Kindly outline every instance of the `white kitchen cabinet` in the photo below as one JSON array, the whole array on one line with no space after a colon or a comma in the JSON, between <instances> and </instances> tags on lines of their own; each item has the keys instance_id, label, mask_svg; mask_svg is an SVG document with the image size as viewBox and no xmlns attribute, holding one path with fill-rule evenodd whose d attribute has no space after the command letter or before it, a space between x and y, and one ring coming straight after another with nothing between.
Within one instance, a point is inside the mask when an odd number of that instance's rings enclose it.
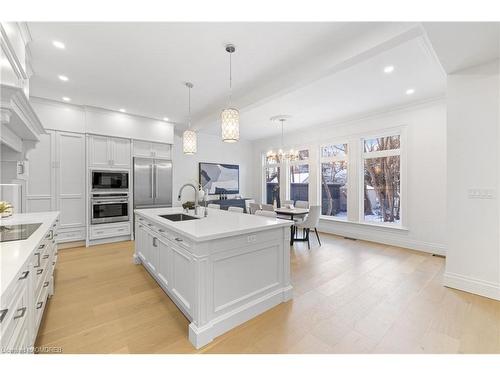
<instances>
[{"instance_id":1,"label":"white kitchen cabinet","mask_svg":"<svg viewBox=\"0 0 500 375\"><path fill-rule=\"evenodd\" d=\"M106 169L110 168L125 169L130 169L130 140L122 138L118 138L93 135L88 135L89 167L94 168L102 168Z\"/></svg>"},{"instance_id":2,"label":"white kitchen cabinet","mask_svg":"<svg viewBox=\"0 0 500 375\"><path fill-rule=\"evenodd\" d=\"M170 288L170 283L172 272L172 247L169 241L161 237L160 236L158 243L158 268L157 266L158 277L163 283L165 287Z\"/></svg>"},{"instance_id":3,"label":"white kitchen cabinet","mask_svg":"<svg viewBox=\"0 0 500 375\"><path fill-rule=\"evenodd\" d=\"M135 246L137 254L142 262L145 263L148 255L148 234L143 224L138 223L136 224L135 237Z\"/></svg>"},{"instance_id":4,"label":"white kitchen cabinet","mask_svg":"<svg viewBox=\"0 0 500 375\"><path fill-rule=\"evenodd\" d=\"M138 157L147 157L156 158L171 159L172 155L171 154L171 145L166 143L150 142L137 140L133 140L133 156Z\"/></svg>"},{"instance_id":5,"label":"white kitchen cabinet","mask_svg":"<svg viewBox=\"0 0 500 375\"><path fill-rule=\"evenodd\" d=\"M84 240L86 230L85 189L86 185L85 158L85 138L83 134L48 130L48 135L43 135L34 149L28 153L28 163L29 161L26 200L27 212L41 212L57 210L61 212L60 217L60 236L57 242L64 242Z\"/></svg>"}]
</instances>

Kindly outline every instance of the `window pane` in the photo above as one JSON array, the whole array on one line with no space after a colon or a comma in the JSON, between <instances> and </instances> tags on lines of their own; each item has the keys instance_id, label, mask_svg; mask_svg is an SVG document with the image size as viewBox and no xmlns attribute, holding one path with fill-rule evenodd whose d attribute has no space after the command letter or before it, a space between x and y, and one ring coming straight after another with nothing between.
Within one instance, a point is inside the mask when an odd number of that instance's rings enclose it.
<instances>
[{"instance_id":1,"label":"window pane","mask_svg":"<svg viewBox=\"0 0 500 375\"><path fill-rule=\"evenodd\" d=\"M394 136L382 137L381 138L365 139L364 142L364 151L367 152L379 151L396 149L400 149L400 138L399 134Z\"/></svg>"},{"instance_id":2,"label":"window pane","mask_svg":"<svg viewBox=\"0 0 500 375\"><path fill-rule=\"evenodd\" d=\"M274 200L276 200L278 204L278 208L280 203L279 196L279 192L280 186L279 182L280 178L280 167L271 167L266 169L266 204L273 204Z\"/></svg>"},{"instance_id":3,"label":"window pane","mask_svg":"<svg viewBox=\"0 0 500 375\"><path fill-rule=\"evenodd\" d=\"M347 144L338 144L336 145L329 145L321 147L321 157L339 157L346 156L348 151L347 150Z\"/></svg>"},{"instance_id":4,"label":"window pane","mask_svg":"<svg viewBox=\"0 0 500 375\"><path fill-rule=\"evenodd\" d=\"M335 161L337 162L323 163L321 165L321 183L322 199L321 203L322 209L322 215L333 216L347 219L347 161Z\"/></svg>"},{"instance_id":5,"label":"window pane","mask_svg":"<svg viewBox=\"0 0 500 375\"><path fill-rule=\"evenodd\" d=\"M388 157L365 159L364 166L364 215L365 221L377 222L400 223L400 155Z\"/></svg>"},{"instance_id":6,"label":"window pane","mask_svg":"<svg viewBox=\"0 0 500 375\"><path fill-rule=\"evenodd\" d=\"M297 201L297 200L308 201L309 171L309 164L304 164L302 165L295 165L290 167L290 200Z\"/></svg>"},{"instance_id":7,"label":"window pane","mask_svg":"<svg viewBox=\"0 0 500 375\"><path fill-rule=\"evenodd\" d=\"M299 161L303 160L307 160L309 157L309 150L299 150L298 155L299 156L298 159Z\"/></svg>"}]
</instances>

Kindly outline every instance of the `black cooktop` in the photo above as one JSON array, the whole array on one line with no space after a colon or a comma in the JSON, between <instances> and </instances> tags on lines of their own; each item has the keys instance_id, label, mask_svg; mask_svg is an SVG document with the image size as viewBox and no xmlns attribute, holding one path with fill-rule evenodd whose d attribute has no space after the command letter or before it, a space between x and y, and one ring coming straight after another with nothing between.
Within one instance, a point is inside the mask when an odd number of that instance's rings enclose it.
<instances>
[{"instance_id":1,"label":"black cooktop","mask_svg":"<svg viewBox=\"0 0 500 375\"><path fill-rule=\"evenodd\" d=\"M28 239L38 228L42 223L35 223L33 224L28 224L8 225L4 225L0 226L0 242L4 242L22 240Z\"/></svg>"}]
</instances>

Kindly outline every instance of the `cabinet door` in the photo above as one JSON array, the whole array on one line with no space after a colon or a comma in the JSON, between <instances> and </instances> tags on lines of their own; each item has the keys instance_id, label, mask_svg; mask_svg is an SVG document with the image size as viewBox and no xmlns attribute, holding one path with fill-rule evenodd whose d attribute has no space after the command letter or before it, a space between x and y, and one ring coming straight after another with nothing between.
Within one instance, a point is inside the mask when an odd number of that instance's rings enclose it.
<instances>
[{"instance_id":1,"label":"cabinet door","mask_svg":"<svg viewBox=\"0 0 500 375\"><path fill-rule=\"evenodd\" d=\"M85 175L85 137L81 134L61 132L57 132L56 137L56 150L57 166L56 170L57 192L57 209L61 211L60 218L60 224L61 228L72 228L85 226Z\"/></svg>"},{"instance_id":2,"label":"cabinet door","mask_svg":"<svg viewBox=\"0 0 500 375\"><path fill-rule=\"evenodd\" d=\"M157 237L150 233L148 233L148 238L149 244L148 251L147 264L151 271L156 275L157 273L158 264L159 252L159 241Z\"/></svg>"},{"instance_id":3,"label":"cabinet door","mask_svg":"<svg viewBox=\"0 0 500 375\"><path fill-rule=\"evenodd\" d=\"M172 245L172 267L171 290L174 295L188 314L191 314L193 305L194 288L194 284L193 270L194 264L191 256L188 252L177 246Z\"/></svg>"},{"instance_id":4,"label":"cabinet door","mask_svg":"<svg viewBox=\"0 0 500 375\"><path fill-rule=\"evenodd\" d=\"M130 140L126 139L116 138L110 138L111 148L111 162L113 167L129 169L130 167L130 156L131 158L130 149Z\"/></svg>"},{"instance_id":5,"label":"cabinet door","mask_svg":"<svg viewBox=\"0 0 500 375\"><path fill-rule=\"evenodd\" d=\"M111 164L111 157L110 146L108 137L106 137L91 135L93 136L89 136L89 153L90 165L93 167L109 167Z\"/></svg>"},{"instance_id":6,"label":"cabinet door","mask_svg":"<svg viewBox=\"0 0 500 375\"><path fill-rule=\"evenodd\" d=\"M151 157L153 156L152 152L151 143L150 142L135 140L133 142L133 155L139 157Z\"/></svg>"},{"instance_id":7,"label":"cabinet door","mask_svg":"<svg viewBox=\"0 0 500 375\"><path fill-rule=\"evenodd\" d=\"M141 262L146 263L146 259L148 256L148 234L142 224L138 224L137 229L135 235L135 247L136 253L139 257L140 258Z\"/></svg>"},{"instance_id":8,"label":"cabinet door","mask_svg":"<svg viewBox=\"0 0 500 375\"><path fill-rule=\"evenodd\" d=\"M171 159L171 145L167 144L159 143L152 143L152 148L154 157L158 158Z\"/></svg>"},{"instance_id":9,"label":"cabinet door","mask_svg":"<svg viewBox=\"0 0 500 375\"><path fill-rule=\"evenodd\" d=\"M26 197L26 212L41 212L54 210L56 208L55 195L55 169L56 165L55 158L55 132L49 130L48 133L40 136L40 140L36 145L34 149L30 150L27 155L28 163L28 173Z\"/></svg>"},{"instance_id":10,"label":"cabinet door","mask_svg":"<svg viewBox=\"0 0 500 375\"><path fill-rule=\"evenodd\" d=\"M172 271L172 249L168 241L163 239L159 238L158 243L159 244L158 249L158 265L157 270L159 279L163 282L164 286L169 290L171 286L170 283Z\"/></svg>"}]
</instances>

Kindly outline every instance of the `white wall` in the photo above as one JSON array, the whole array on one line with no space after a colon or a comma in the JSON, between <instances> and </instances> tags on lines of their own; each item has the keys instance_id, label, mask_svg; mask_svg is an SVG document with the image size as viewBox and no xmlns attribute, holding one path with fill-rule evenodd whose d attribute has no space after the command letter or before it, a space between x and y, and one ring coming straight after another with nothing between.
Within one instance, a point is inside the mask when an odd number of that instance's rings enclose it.
<instances>
[{"instance_id":1,"label":"white wall","mask_svg":"<svg viewBox=\"0 0 500 375\"><path fill-rule=\"evenodd\" d=\"M494 298L500 299L500 275L499 208L498 197L500 185L498 181L500 164L498 149L500 145L499 118L500 94L499 70L498 61L457 72L448 76L448 128L447 135L448 151L447 155L448 165L447 188L448 249L446 269L444 280L445 285ZM494 199L469 199L469 189L485 189L494 191Z\"/></svg>"},{"instance_id":2,"label":"white wall","mask_svg":"<svg viewBox=\"0 0 500 375\"><path fill-rule=\"evenodd\" d=\"M57 102L39 98L30 98L30 101L41 122L46 129L69 131L83 133L91 133L119 137L167 143L173 143L173 136L174 128L173 124L158 120L92 107L79 106Z\"/></svg>"},{"instance_id":3,"label":"white wall","mask_svg":"<svg viewBox=\"0 0 500 375\"><path fill-rule=\"evenodd\" d=\"M222 142L221 137L202 133L198 133L198 141L197 154L193 155L184 155L182 149L182 139L181 135L176 133L173 151L173 190L174 196L173 205L181 205L177 200L177 195L181 186L186 183L192 183L197 185L199 179L198 174L198 162L205 162L238 164L240 176L240 195L243 197L254 197L252 181L254 168L252 155L253 148L250 142L242 140L236 143L226 143ZM190 200L194 200L194 193L192 189L187 189L183 192L182 201Z\"/></svg>"},{"instance_id":4,"label":"white wall","mask_svg":"<svg viewBox=\"0 0 500 375\"><path fill-rule=\"evenodd\" d=\"M436 100L431 102L342 123L309 128L285 136L285 146L297 148L304 146L310 148L310 186L309 191L310 201L319 204L318 159L319 146L330 141L351 139L390 128L405 127L407 144L405 150L407 162L406 172L407 180L406 230L376 227L365 224L326 220L321 220L320 230L354 238L370 240L445 255L446 193L446 106L444 100ZM254 154L256 169L254 189L258 198L262 198L261 154L280 145L280 137L255 141ZM350 212L356 215L359 206L356 188L354 194L350 194L348 204L351 208ZM351 162L359 162L359 155L351 155ZM349 181L352 186L357 181Z\"/></svg>"}]
</instances>

